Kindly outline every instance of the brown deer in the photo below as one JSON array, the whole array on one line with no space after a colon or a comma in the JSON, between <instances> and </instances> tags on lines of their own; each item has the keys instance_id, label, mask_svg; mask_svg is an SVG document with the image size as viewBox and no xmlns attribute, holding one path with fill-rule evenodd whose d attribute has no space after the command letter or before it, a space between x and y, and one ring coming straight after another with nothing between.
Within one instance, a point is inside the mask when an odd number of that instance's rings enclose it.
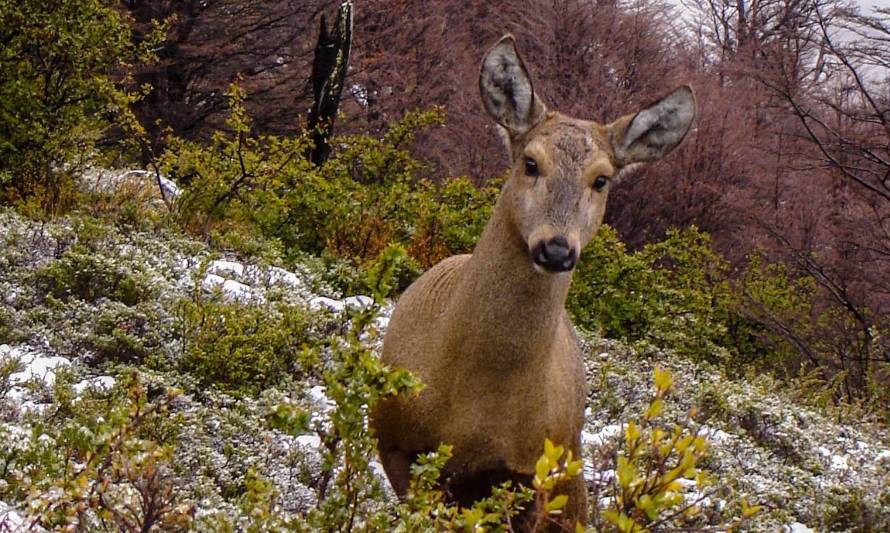
<instances>
[{"instance_id":1,"label":"brown deer","mask_svg":"<svg viewBox=\"0 0 890 533\"><path fill-rule=\"evenodd\" d=\"M472 255L453 256L440 262L413 283L399 299L384 339L383 359L389 366L405 368L416 374L426 385L419 395L390 398L375 407L371 421L378 437L381 460L396 493L404 496L409 486L411 462L420 454L435 450L441 442L453 444L453 455L442 473L442 485L454 501L466 506L488 495L492 486L508 480L529 485L546 437L581 457L580 437L587 389L580 347L564 307L574 267L584 246L594 237L603 219L609 187L629 165L657 160L681 144L696 114L693 92L687 85L635 114L627 115L608 125L572 118L547 109L533 90L529 75L515 48L514 39L508 34L492 47L482 63L479 85L484 108L504 131L513 166L490 219ZM561 489L570 498L563 517L568 525L586 518L586 488L580 476Z\"/></svg>"}]
</instances>

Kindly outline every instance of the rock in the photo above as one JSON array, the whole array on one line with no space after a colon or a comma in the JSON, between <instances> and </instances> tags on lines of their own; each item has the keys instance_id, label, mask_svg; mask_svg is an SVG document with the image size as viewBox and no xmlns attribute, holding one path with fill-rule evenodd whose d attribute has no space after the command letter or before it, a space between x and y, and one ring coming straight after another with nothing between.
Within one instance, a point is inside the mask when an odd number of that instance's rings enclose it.
<instances>
[{"instance_id":1,"label":"rock","mask_svg":"<svg viewBox=\"0 0 890 533\"><path fill-rule=\"evenodd\" d=\"M305 285L302 279L294 273L278 267L270 267L267 272L267 284L281 284L287 286L292 289L301 291L305 289Z\"/></svg>"},{"instance_id":2,"label":"rock","mask_svg":"<svg viewBox=\"0 0 890 533\"><path fill-rule=\"evenodd\" d=\"M25 394L24 389L20 386L33 379L37 379L47 386L52 386L54 382L56 369L71 364L69 360L59 356L48 356L25 347L13 347L5 344L0 346L0 356L18 358L24 369L9 376L9 382L13 387L9 393L9 397L21 400Z\"/></svg>"},{"instance_id":3,"label":"rock","mask_svg":"<svg viewBox=\"0 0 890 533\"><path fill-rule=\"evenodd\" d=\"M216 274L207 274L202 281L201 286L204 290L211 291L218 289L222 292L224 298L245 303L254 300L259 301L263 301L263 297L259 294L255 294L252 288L242 283L230 279L226 279Z\"/></svg>"}]
</instances>

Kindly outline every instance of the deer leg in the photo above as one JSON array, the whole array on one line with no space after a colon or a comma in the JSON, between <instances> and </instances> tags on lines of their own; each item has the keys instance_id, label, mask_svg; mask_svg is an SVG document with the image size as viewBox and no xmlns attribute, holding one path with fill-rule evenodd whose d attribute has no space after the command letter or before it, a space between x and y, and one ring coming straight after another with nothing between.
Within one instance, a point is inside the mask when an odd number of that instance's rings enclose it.
<instances>
[{"instance_id":1,"label":"deer leg","mask_svg":"<svg viewBox=\"0 0 890 533\"><path fill-rule=\"evenodd\" d=\"M417 455L406 453L398 449L391 449L380 453L381 462L383 466L392 487L398 496L402 499L407 493L411 478L410 467L412 460Z\"/></svg>"}]
</instances>

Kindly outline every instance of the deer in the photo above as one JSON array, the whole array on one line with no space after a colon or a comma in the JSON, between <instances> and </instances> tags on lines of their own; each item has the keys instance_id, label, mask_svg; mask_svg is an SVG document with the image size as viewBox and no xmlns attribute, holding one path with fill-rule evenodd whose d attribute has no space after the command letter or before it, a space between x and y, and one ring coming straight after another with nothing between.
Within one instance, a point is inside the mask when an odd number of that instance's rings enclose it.
<instances>
[{"instance_id":1,"label":"deer","mask_svg":"<svg viewBox=\"0 0 890 533\"><path fill-rule=\"evenodd\" d=\"M512 35L505 35L489 50L482 61L479 86L483 106L502 132L512 164L491 216L471 254L451 256L432 267L407 288L398 299L384 337L381 358L387 366L409 370L426 385L417 395L391 397L376 404L370 413L381 462L394 491L403 498L409 489L411 464L421 454L434 451L443 443L452 445L452 455L441 472L440 482L450 501L466 507L489 495L492 487L507 481L530 486L546 437L581 458L581 438L587 388L580 344L565 307L573 270L585 245L594 237L603 221L609 189L628 168L655 161L677 148L689 131L697 109L692 88L685 84L649 106L604 125L550 111L536 93ZM569 498L561 519L564 525L587 520L587 491L581 475L556 487Z\"/></svg>"}]
</instances>

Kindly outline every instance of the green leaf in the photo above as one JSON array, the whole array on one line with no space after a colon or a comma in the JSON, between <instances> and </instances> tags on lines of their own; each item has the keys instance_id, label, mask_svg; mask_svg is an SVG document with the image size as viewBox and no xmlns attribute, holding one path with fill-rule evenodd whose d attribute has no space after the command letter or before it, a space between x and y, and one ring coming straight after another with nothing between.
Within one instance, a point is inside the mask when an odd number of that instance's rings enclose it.
<instances>
[{"instance_id":1,"label":"green leaf","mask_svg":"<svg viewBox=\"0 0 890 533\"><path fill-rule=\"evenodd\" d=\"M545 505L545 510L550 514L559 514L565 506L568 501L568 495L561 494L556 496Z\"/></svg>"},{"instance_id":2,"label":"green leaf","mask_svg":"<svg viewBox=\"0 0 890 533\"><path fill-rule=\"evenodd\" d=\"M543 482L546 479L550 469L550 463L546 455L542 455L538 460L535 467L535 481L539 483Z\"/></svg>"},{"instance_id":3,"label":"green leaf","mask_svg":"<svg viewBox=\"0 0 890 533\"><path fill-rule=\"evenodd\" d=\"M654 371L654 378L656 389L659 391L668 391L673 384L673 379L669 371L664 370L658 367L656 367Z\"/></svg>"}]
</instances>

